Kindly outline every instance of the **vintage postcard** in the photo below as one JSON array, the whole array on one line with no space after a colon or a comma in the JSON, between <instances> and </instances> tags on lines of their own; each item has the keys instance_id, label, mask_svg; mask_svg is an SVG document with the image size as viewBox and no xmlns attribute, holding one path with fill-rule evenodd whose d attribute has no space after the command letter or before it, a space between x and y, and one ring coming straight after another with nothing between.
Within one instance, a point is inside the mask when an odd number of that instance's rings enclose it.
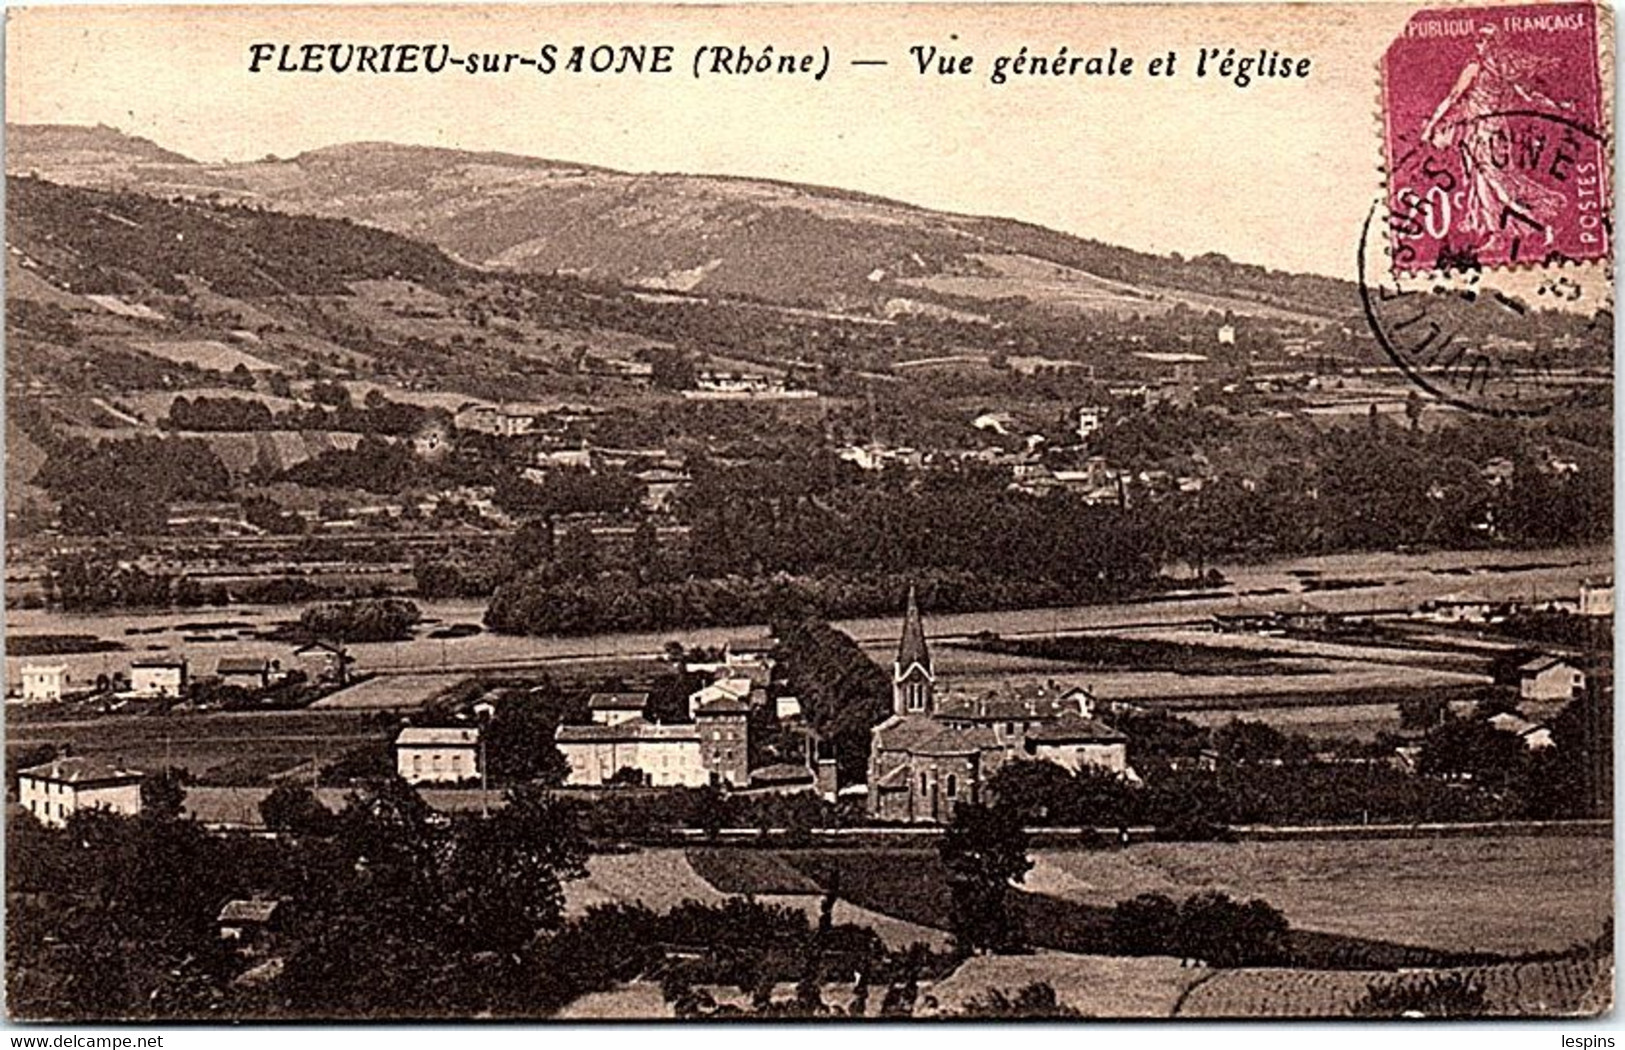
<instances>
[{"instance_id":1,"label":"vintage postcard","mask_svg":"<svg viewBox=\"0 0 1625 1050\"><path fill-rule=\"evenodd\" d=\"M1590 3L24 7L7 17L5 165L6 1010L13 1023L407 1021L1596 1018L1613 1010L1613 17Z\"/></svg>"}]
</instances>

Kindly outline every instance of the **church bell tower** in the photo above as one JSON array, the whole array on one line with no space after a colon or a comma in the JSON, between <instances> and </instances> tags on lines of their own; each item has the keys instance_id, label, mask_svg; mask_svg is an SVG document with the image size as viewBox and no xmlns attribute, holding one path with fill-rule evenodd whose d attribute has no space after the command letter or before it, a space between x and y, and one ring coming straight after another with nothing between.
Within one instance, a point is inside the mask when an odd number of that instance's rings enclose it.
<instances>
[{"instance_id":1,"label":"church bell tower","mask_svg":"<svg viewBox=\"0 0 1625 1050\"><path fill-rule=\"evenodd\" d=\"M908 593L907 609L898 651L894 664L893 687L893 713L900 715L930 715L934 713L934 674L913 586Z\"/></svg>"}]
</instances>

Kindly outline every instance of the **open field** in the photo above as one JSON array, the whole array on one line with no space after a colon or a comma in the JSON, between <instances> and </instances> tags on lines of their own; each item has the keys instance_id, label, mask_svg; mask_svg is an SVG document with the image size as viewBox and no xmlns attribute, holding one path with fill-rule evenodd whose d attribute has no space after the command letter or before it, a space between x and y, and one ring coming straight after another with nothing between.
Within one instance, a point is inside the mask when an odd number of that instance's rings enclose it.
<instances>
[{"instance_id":1,"label":"open field","mask_svg":"<svg viewBox=\"0 0 1625 1050\"><path fill-rule=\"evenodd\" d=\"M464 680L466 676L458 674L394 674L376 676L328 695L312 705L312 710L366 711L371 710L407 710L421 707L429 701Z\"/></svg>"},{"instance_id":2,"label":"open field","mask_svg":"<svg viewBox=\"0 0 1625 1050\"><path fill-rule=\"evenodd\" d=\"M1261 897L1282 910L1295 928L1456 952L1510 954L1561 949L1596 936L1612 913L1612 843L1603 838L1475 838L1216 843L1149 843L1112 851L1036 851L1026 888L1064 900L1102 906L1148 891L1179 898L1211 887L1237 896Z\"/></svg>"},{"instance_id":3,"label":"open field","mask_svg":"<svg viewBox=\"0 0 1625 1050\"><path fill-rule=\"evenodd\" d=\"M286 712L224 713L220 712L111 716L74 721L40 721L8 717L6 739L8 750L43 744L71 747L74 754L100 756L141 770L155 770L171 765L184 768L203 783L234 785L262 784L267 776L316 760L325 762L358 745L383 738L387 733L361 715Z\"/></svg>"}]
</instances>

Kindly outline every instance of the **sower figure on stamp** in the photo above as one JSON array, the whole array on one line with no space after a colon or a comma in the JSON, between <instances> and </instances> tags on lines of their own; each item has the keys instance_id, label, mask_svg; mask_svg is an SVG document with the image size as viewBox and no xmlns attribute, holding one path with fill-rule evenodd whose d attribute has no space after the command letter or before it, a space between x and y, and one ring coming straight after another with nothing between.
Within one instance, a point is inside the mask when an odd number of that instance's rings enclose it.
<instances>
[{"instance_id":1,"label":"sower figure on stamp","mask_svg":"<svg viewBox=\"0 0 1625 1050\"><path fill-rule=\"evenodd\" d=\"M1510 46L1498 46L1495 26L1480 26L1475 50L1451 89L1423 128L1422 139L1442 151L1455 146L1460 155L1467 194L1460 220L1461 229L1484 235L1481 251L1497 250L1503 237L1520 233L1507 227L1516 221L1530 232L1543 232L1547 246L1555 238L1551 218L1564 204L1563 196L1523 172L1515 156L1497 159L1491 150L1509 151L1517 140L1505 113L1539 107L1551 112L1573 109L1573 102L1556 102L1528 84L1530 77L1560 64L1558 60L1516 51Z\"/></svg>"}]
</instances>

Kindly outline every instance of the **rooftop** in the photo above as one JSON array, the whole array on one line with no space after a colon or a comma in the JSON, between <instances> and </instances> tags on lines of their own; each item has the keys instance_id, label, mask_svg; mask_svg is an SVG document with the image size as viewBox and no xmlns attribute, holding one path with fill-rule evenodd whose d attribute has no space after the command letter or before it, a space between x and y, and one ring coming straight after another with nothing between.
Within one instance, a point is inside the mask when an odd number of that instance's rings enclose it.
<instances>
[{"instance_id":1,"label":"rooftop","mask_svg":"<svg viewBox=\"0 0 1625 1050\"><path fill-rule=\"evenodd\" d=\"M283 902L276 899L235 899L227 902L222 908L216 920L220 923L268 923Z\"/></svg>"},{"instance_id":2,"label":"rooftop","mask_svg":"<svg viewBox=\"0 0 1625 1050\"><path fill-rule=\"evenodd\" d=\"M479 730L474 728L428 727L417 727L409 726L401 730L395 741L396 746L475 746L479 739Z\"/></svg>"},{"instance_id":3,"label":"rooftop","mask_svg":"<svg viewBox=\"0 0 1625 1050\"><path fill-rule=\"evenodd\" d=\"M655 724L640 718L634 718L612 725L590 724L559 725L554 738L559 743L653 742L699 742L699 728L691 723Z\"/></svg>"},{"instance_id":4,"label":"rooftop","mask_svg":"<svg viewBox=\"0 0 1625 1050\"><path fill-rule=\"evenodd\" d=\"M1031 742L1060 744L1067 743L1108 743L1125 742L1128 737L1106 724L1078 715L1069 715L1055 722L1038 727L1026 734L1026 739Z\"/></svg>"},{"instance_id":5,"label":"rooftop","mask_svg":"<svg viewBox=\"0 0 1625 1050\"><path fill-rule=\"evenodd\" d=\"M93 757L73 756L55 759L49 762L20 771L19 776L61 783L81 785L132 782L141 780L145 774L137 771L126 769L106 760Z\"/></svg>"},{"instance_id":6,"label":"rooftop","mask_svg":"<svg viewBox=\"0 0 1625 1050\"><path fill-rule=\"evenodd\" d=\"M644 711L648 705L650 694L646 692L603 692L590 695L588 706L590 710L623 710Z\"/></svg>"}]
</instances>

